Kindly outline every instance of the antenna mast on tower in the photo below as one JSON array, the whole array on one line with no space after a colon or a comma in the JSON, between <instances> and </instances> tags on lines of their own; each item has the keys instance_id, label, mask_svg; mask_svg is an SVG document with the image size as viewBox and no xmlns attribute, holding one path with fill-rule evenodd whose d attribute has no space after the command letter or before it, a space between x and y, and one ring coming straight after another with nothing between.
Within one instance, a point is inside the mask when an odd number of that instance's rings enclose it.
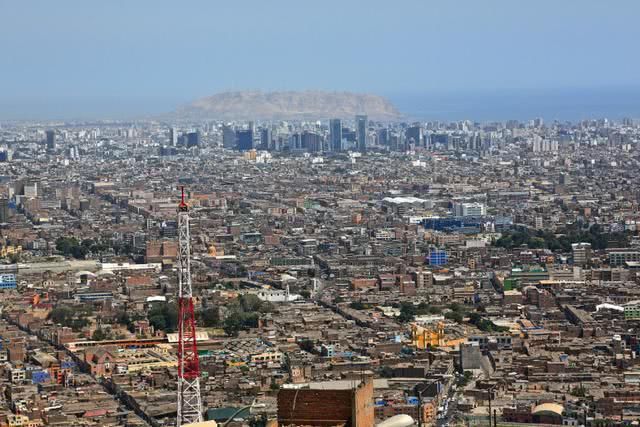
<instances>
[{"instance_id":1,"label":"antenna mast on tower","mask_svg":"<svg viewBox=\"0 0 640 427\"><path fill-rule=\"evenodd\" d=\"M177 414L177 426L203 421L199 378L200 374L199 358L197 348L196 333L190 263L190 224L189 209L184 197L184 186L181 190L182 194L181 201L178 207L178 230L179 240L178 263L178 318L178 331L179 335L178 348L178 391Z\"/></svg>"}]
</instances>

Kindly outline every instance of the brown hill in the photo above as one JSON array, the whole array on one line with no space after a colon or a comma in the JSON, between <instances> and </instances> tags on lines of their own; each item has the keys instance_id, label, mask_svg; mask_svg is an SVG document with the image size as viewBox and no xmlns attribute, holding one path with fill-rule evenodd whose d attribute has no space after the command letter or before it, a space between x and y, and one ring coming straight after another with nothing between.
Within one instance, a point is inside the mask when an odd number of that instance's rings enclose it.
<instances>
[{"instance_id":1,"label":"brown hill","mask_svg":"<svg viewBox=\"0 0 640 427\"><path fill-rule=\"evenodd\" d=\"M402 116L389 101L377 95L341 92L306 91L300 92L291 91L280 92L241 91L222 93L199 99L177 110L177 115L186 118L204 118L226 120L251 120L255 119L274 120L289 120L343 118L352 118L357 114L367 114L371 119L380 120L397 120Z\"/></svg>"}]
</instances>

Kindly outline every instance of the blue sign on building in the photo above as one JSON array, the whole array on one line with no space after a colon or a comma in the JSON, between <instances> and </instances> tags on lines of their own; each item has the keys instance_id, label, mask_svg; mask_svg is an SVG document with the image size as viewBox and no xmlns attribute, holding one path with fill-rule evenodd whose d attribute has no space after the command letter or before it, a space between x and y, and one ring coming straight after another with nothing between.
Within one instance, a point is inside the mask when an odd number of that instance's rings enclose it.
<instances>
[{"instance_id":1,"label":"blue sign on building","mask_svg":"<svg viewBox=\"0 0 640 427\"><path fill-rule=\"evenodd\" d=\"M32 374L32 383L34 384L38 384L43 383L49 380L50 379L50 375L48 372L44 371L34 371Z\"/></svg>"},{"instance_id":2,"label":"blue sign on building","mask_svg":"<svg viewBox=\"0 0 640 427\"><path fill-rule=\"evenodd\" d=\"M71 361L64 361L62 362L61 363L61 368L64 369L70 369L75 368L76 365L75 362Z\"/></svg>"},{"instance_id":3,"label":"blue sign on building","mask_svg":"<svg viewBox=\"0 0 640 427\"><path fill-rule=\"evenodd\" d=\"M15 289L16 287L16 278L15 274L0 274L0 289Z\"/></svg>"},{"instance_id":4,"label":"blue sign on building","mask_svg":"<svg viewBox=\"0 0 640 427\"><path fill-rule=\"evenodd\" d=\"M409 405L417 405L419 404L419 400L418 397L414 396L410 396L406 398L406 403Z\"/></svg>"}]
</instances>

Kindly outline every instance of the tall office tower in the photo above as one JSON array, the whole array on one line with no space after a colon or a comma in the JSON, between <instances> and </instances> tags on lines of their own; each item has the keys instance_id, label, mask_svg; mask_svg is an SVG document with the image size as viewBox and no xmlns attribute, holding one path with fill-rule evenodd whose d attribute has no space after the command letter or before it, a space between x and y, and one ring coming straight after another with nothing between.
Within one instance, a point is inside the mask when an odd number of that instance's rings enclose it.
<instances>
[{"instance_id":1,"label":"tall office tower","mask_svg":"<svg viewBox=\"0 0 640 427\"><path fill-rule=\"evenodd\" d=\"M236 130L236 137L238 150L242 151L246 151L254 149L253 130L251 128L243 130Z\"/></svg>"},{"instance_id":2,"label":"tall office tower","mask_svg":"<svg viewBox=\"0 0 640 427\"><path fill-rule=\"evenodd\" d=\"M276 151L280 151L284 150L285 147L287 147L288 137L287 135L277 135L274 140L274 150Z\"/></svg>"},{"instance_id":3,"label":"tall office tower","mask_svg":"<svg viewBox=\"0 0 640 427\"><path fill-rule=\"evenodd\" d=\"M406 135L407 143L412 145L418 147L422 146L423 136L423 128L417 123L406 129Z\"/></svg>"},{"instance_id":4,"label":"tall office tower","mask_svg":"<svg viewBox=\"0 0 640 427\"><path fill-rule=\"evenodd\" d=\"M223 125L223 147L228 149L232 149L236 148L236 144L237 142L235 129L231 126Z\"/></svg>"},{"instance_id":5,"label":"tall office tower","mask_svg":"<svg viewBox=\"0 0 640 427\"><path fill-rule=\"evenodd\" d=\"M424 140L424 144L425 148L429 150L432 149L432 137L431 139L432 132L428 130L426 130L423 135Z\"/></svg>"},{"instance_id":6,"label":"tall office tower","mask_svg":"<svg viewBox=\"0 0 640 427\"><path fill-rule=\"evenodd\" d=\"M488 133L486 134L482 134L481 139L481 144L482 150L491 150L492 148L493 142L493 138L492 133Z\"/></svg>"},{"instance_id":7,"label":"tall office tower","mask_svg":"<svg viewBox=\"0 0 640 427\"><path fill-rule=\"evenodd\" d=\"M322 140L320 135L314 132L304 131L301 136L301 149L311 152L322 152Z\"/></svg>"},{"instance_id":8,"label":"tall office tower","mask_svg":"<svg viewBox=\"0 0 640 427\"><path fill-rule=\"evenodd\" d=\"M357 137L358 151L362 152L366 152L367 146L367 115L356 115L356 127Z\"/></svg>"},{"instance_id":9,"label":"tall office tower","mask_svg":"<svg viewBox=\"0 0 640 427\"><path fill-rule=\"evenodd\" d=\"M389 138L389 147L391 151L401 151L403 147L398 134L391 134Z\"/></svg>"},{"instance_id":10,"label":"tall office tower","mask_svg":"<svg viewBox=\"0 0 640 427\"><path fill-rule=\"evenodd\" d=\"M48 130L45 132L46 136L46 140L47 150L50 151L55 151L56 147L55 135L55 131L53 130Z\"/></svg>"},{"instance_id":11,"label":"tall office tower","mask_svg":"<svg viewBox=\"0 0 640 427\"><path fill-rule=\"evenodd\" d=\"M266 150L270 150L272 145L272 132L270 128L266 127L261 129L260 140L260 145L261 149Z\"/></svg>"},{"instance_id":12,"label":"tall office tower","mask_svg":"<svg viewBox=\"0 0 640 427\"><path fill-rule=\"evenodd\" d=\"M469 148L472 150L479 151L483 148L482 143L482 138L480 134L481 133L475 133L475 134L471 136L471 143Z\"/></svg>"},{"instance_id":13,"label":"tall office tower","mask_svg":"<svg viewBox=\"0 0 640 427\"><path fill-rule=\"evenodd\" d=\"M0 223L4 223L8 222L9 216L9 200L5 198L0 198Z\"/></svg>"},{"instance_id":14,"label":"tall office tower","mask_svg":"<svg viewBox=\"0 0 640 427\"><path fill-rule=\"evenodd\" d=\"M251 136L253 140L252 145L254 149L256 148L259 142L259 136L257 133L256 129L255 124L253 121L249 121L248 124L248 128L251 132Z\"/></svg>"},{"instance_id":15,"label":"tall office tower","mask_svg":"<svg viewBox=\"0 0 640 427\"><path fill-rule=\"evenodd\" d=\"M329 129L330 127L330 150L337 152L342 151L342 124L340 119L331 119Z\"/></svg>"},{"instance_id":16,"label":"tall office tower","mask_svg":"<svg viewBox=\"0 0 640 427\"><path fill-rule=\"evenodd\" d=\"M173 127L172 126L169 130L169 142L171 146L177 146L178 140L178 134L175 128Z\"/></svg>"},{"instance_id":17,"label":"tall office tower","mask_svg":"<svg viewBox=\"0 0 640 427\"><path fill-rule=\"evenodd\" d=\"M191 132L187 133L185 138L186 140L186 144L187 148L198 146L200 145L200 135L198 131L193 131L195 132Z\"/></svg>"},{"instance_id":18,"label":"tall office tower","mask_svg":"<svg viewBox=\"0 0 640 427\"><path fill-rule=\"evenodd\" d=\"M297 132L290 135L288 143L289 150L294 151L298 151L302 150L302 141L301 134Z\"/></svg>"},{"instance_id":19,"label":"tall office tower","mask_svg":"<svg viewBox=\"0 0 640 427\"><path fill-rule=\"evenodd\" d=\"M390 143L390 133L388 128L383 128L378 131L378 144L382 146L389 147Z\"/></svg>"}]
</instances>

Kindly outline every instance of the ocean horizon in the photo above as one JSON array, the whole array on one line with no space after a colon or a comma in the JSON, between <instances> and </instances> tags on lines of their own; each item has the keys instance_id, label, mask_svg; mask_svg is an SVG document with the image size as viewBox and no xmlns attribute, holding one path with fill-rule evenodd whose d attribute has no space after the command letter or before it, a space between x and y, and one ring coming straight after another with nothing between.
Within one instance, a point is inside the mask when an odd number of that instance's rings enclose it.
<instances>
[{"instance_id":1,"label":"ocean horizon","mask_svg":"<svg viewBox=\"0 0 640 427\"><path fill-rule=\"evenodd\" d=\"M405 117L405 121L447 121L470 120L478 122L507 121L512 119L524 121L540 117L547 123L555 120L575 122L581 120L607 118L613 120L625 118L640 119L640 86L628 88L615 87L610 88L519 90L441 90L387 93L378 93L390 101ZM0 100L0 122L39 120L138 120L165 114L188 102L190 98L186 96L133 96L78 96L56 97L26 97Z\"/></svg>"},{"instance_id":2,"label":"ocean horizon","mask_svg":"<svg viewBox=\"0 0 640 427\"><path fill-rule=\"evenodd\" d=\"M392 94L386 96L400 112L412 119L421 121L438 120L446 121L469 120L481 122L515 120L528 120L540 117L547 122L558 121L576 121L605 118L616 120L627 118L640 119L640 87L632 88L558 89L531 90L436 91L404 94Z\"/></svg>"}]
</instances>

